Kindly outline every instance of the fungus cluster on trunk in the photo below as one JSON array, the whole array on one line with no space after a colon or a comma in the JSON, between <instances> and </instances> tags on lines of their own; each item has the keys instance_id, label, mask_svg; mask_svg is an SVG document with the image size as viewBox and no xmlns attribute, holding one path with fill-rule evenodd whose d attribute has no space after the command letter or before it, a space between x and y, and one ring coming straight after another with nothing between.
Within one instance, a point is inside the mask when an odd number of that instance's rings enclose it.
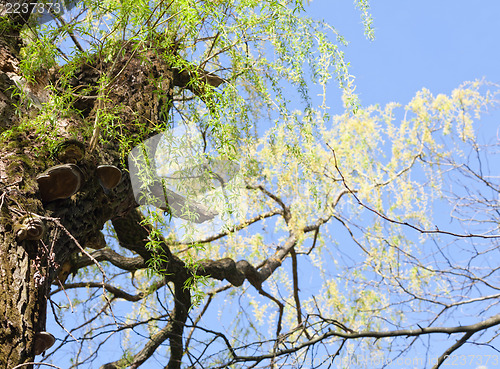
<instances>
[{"instance_id":1,"label":"fungus cluster on trunk","mask_svg":"<svg viewBox=\"0 0 500 369\"><path fill-rule=\"evenodd\" d=\"M45 204L58 200L68 199L79 191L87 179L79 166L85 155L85 145L75 140L68 140L58 145L54 153L60 164L51 167L36 177L41 200ZM41 217L30 213L18 219L15 228L15 233L18 243L26 240L33 241L42 239L46 232L46 227ZM116 187L122 179L122 171L114 165L99 165L96 169L96 176L100 185L106 193ZM43 331L35 334L34 341L34 355L40 355L52 346L56 340L52 334ZM71 271L72 263L68 260L60 269L58 275L59 282L63 283ZM95 247L100 248L102 243L96 240Z\"/></svg>"},{"instance_id":2,"label":"fungus cluster on trunk","mask_svg":"<svg viewBox=\"0 0 500 369\"><path fill-rule=\"evenodd\" d=\"M55 155L62 164L51 167L37 177L38 186L41 198L43 203L49 203L56 200L65 199L69 198L78 192L82 186L84 181L84 177L80 168L77 164L84 158L85 152L85 147L81 142L74 140L68 140L58 145L55 150ZM115 166L111 165L99 165L97 168L97 176L100 184L106 192L111 190L117 186L121 179L121 170Z\"/></svg>"}]
</instances>

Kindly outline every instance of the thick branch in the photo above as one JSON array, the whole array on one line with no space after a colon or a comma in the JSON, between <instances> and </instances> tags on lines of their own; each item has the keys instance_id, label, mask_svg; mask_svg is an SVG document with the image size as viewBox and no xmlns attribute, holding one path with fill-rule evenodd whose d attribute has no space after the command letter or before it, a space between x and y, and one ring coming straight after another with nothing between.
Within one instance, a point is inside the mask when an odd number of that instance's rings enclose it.
<instances>
[{"instance_id":1,"label":"thick branch","mask_svg":"<svg viewBox=\"0 0 500 369\"><path fill-rule=\"evenodd\" d=\"M151 337L140 352L135 355L132 360L128 359L121 359L117 361L103 365L100 369L116 369L127 365L132 369L137 369L154 354L158 347L168 339L170 340L171 355L166 369L179 369L181 365L181 361L183 353L183 347L182 343L183 331L188 315L191 302L189 289L184 288L184 284L177 281L174 285L174 296L175 302L170 321L165 327Z\"/></svg>"},{"instance_id":2,"label":"thick branch","mask_svg":"<svg viewBox=\"0 0 500 369\"><path fill-rule=\"evenodd\" d=\"M165 240L160 238L165 259L161 268L165 274L165 279L174 283L174 308L172 314L172 321L146 344L142 351L135 356L131 368L137 368L152 355L157 348L165 339L170 338L171 356L167 368L172 369L180 368L183 351L182 339L184 326L187 319L188 313L191 303L190 290L185 288L185 284L191 274L182 260L172 254ZM146 262L153 259L154 255L146 247L152 229L147 225L141 225L144 218L138 209L132 211L125 217L113 220L113 225L117 234L120 245L139 254ZM102 369L113 368L113 366L109 366Z\"/></svg>"},{"instance_id":3,"label":"thick branch","mask_svg":"<svg viewBox=\"0 0 500 369\"><path fill-rule=\"evenodd\" d=\"M260 290L262 282L268 278L281 264L281 263L295 243L295 237L291 237L285 244L284 248L278 249L274 256L266 260L260 272L248 262L244 260L236 262L230 258L226 258L214 261L210 260L200 262L198 267L195 271L197 275L204 276L208 276L220 280L226 279L235 286L241 286L246 278L256 289ZM149 228L145 225L141 225L144 219L143 215L138 210L134 210L125 217L119 218L113 220L113 225L117 234L120 245L140 255L146 262L154 257L146 247L150 232ZM172 254L165 240L161 238L162 248L167 260L163 267L165 271L166 275L175 275L179 273L193 273L188 271L183 261L176 256Z\"/></svg>"},{"instance_id":4,"label":"thick branch","mask_svg":"<svg viewBox=\"0 0 500 369\"><path fill-rule=\"evenodd\" d=\"M126 257L121 255L117 253L113 250L109 248L104 249L97 250L89 254L95 259L100 262L103 261L107 261L119 268L123 270L130 271L134 271L146 268L147 266L142 256L132 257ZM78 259L73 267L76 270L94 264L94 261L87 256L85 254L78 258Z\"/></svg>"},{"instance_id":5,"label":"thick branch","mask_svg":"<svg viewBox=\"0 0 500 369\"><path fill-rule=\"evenodd\" d=\"M301 304L299 295L298 274L298 267L297 256L294 248L291 249L292 265L293 288L293 291L295 303L295 304L297 312L297 319L298 325L302 325L302 317ZM310 337L306 330L305 332L307 337L310 339Z\"/></svg>"},{"instance_id":6,"label":"thick branch","mask_svg":"<svg viewBox=\"0 0 500 369\"><path fill-rule=\"evenodd\" d=\"M150 260L152 256L151 252L144 247L148 241L149 233L146 227L141 225L141 223L144 219L139 210L136 209L131 211L124 217L116 218L111 221L117 235L120 246L121 246L134 252L141 256L145 260Z\"/></svg>"},{"instance_id":7,"label":"thick branch","mask_svg":"<svg viewBox=\"0 0 500 369\"><path fill-rule=\"evenodd\" d=\"M170 351L171 355L168 364L165 369L179 369L181 366L181 361L183 353L183 332L188 315L189 310L191 306L191 299L190 290L185 287L184 283L179 280L174 283L174 294L175 302L173 314L172 328L169 335L170 343Z\"/></svg>"},{"instance_id":8,"label":"thick branch","mask_svg":"<svg viewBox=\"0 0 500 369\"><path fill-rule=\"evenodd\" d=\"M216 261L211 260L207 260L200 262L198 267L196 270L196 274L202 276L208 276L220 280L226 279L234 286L241 286L246 279L255 287L260 290L262 282L258 271L251 264L244 260L241 260L237 262L230 258L224 258Z\"/></svg>"},{"instance_id":9,"label":"thick branch","mask_svg":"<svg viewBox=\"0 0 500 369\"><path fill-rule=\"evenodd\" d=\"M161 344L163 344L168 338L170 341L170 357L167 369L180 369L183 352L183 331L188 315L190 304L190 293L189 289L184 288L184 283L180 281L174 283L175 287L174 294L175 303L170 322L162 329L150 338L144 346L143 349L134 356L132 361L129 359L122 359L112 363L105 364L101 369L116 369L128 364L130 368L134 369L138 368L151 357ZM184 278L179 279L184 280Z\"/></svg>"}]
</instances>

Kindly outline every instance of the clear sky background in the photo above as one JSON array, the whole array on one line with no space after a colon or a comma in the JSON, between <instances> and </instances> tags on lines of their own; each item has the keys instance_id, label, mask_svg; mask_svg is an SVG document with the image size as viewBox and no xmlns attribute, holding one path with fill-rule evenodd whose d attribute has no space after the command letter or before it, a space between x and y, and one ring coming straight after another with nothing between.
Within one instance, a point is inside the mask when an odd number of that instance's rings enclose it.
<instances>
[{"instance_id":1,"label":"clear sky background","mask_svg":"<svg viewBox=\"0 0 500 369\"><path fill-rule=\"evenodd\" d=\"M312 0L307 12L316 19L322 19L334 27L350 44L344 48L346 61L350 63L350 71L355 77L358 92L363 105L380 104L391 102L407 103L417 91L424 87L429 89L433 94L448 93L465 81L485 78L489 82L500 83L500 0L476 1L454 0L377 0L370 1L376 40L370 42L364 35L359 10L354 8L353 1L343 0ZM335 113L341 106L340 101L330 101L330 106Z\"/></svg>"}]
</instances>

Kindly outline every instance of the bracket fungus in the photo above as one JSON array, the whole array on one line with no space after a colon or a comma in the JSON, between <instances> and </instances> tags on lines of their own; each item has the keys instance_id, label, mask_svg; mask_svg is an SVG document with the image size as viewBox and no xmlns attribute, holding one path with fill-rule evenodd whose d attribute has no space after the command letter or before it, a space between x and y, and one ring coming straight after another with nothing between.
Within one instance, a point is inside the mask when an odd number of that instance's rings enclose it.
<instances>
[{"instance_id":1,"label":"bracket fungus","mask_svg":"<svg viewBox=\"0 0 500 369\"><path fill-rule=\"evenodd\" d=\"M35 355L39 355L41 354L52 346L55 342L55 337L51 334L47 332L42 331L35 334L34 343L34 349Z\"/></svg>"},{"instance_id":2,"label":"bracket fungus","mask_svg":"<svg viewBox=\"0 0 500 369\"><path fill-rule=\"evenodd\" d=\"M59 144L55 149L55 153L59 161L63 163L70 163L75 164L83 159L85 152L85 148L84 144L76 140L68 140Z\"/></svg>"},{"instance_id":3,"label":"bracket fungus","mask_svg":"<svg viewBox=\"0 0 500 369\"><path fill-rule=\"evenodd\" d=\"M79 190L82 182L82 173L76 164L62 164L50 168L36 178L37 180L42 201L46 203L59 199L65 199L70 197Z\"/></svg>"},{"instance_id":4,"label":"bracket fungus","mask_svg":"<svg viewBox=\"0 0 500 369\"><path fill-rule=\"evenodd\" d=\"M28 214L20 219L15 226L16 237L19 242L26 240L40 240L44 236L46 229L44 222L35 214Z\"/></svg>"},{"instance_id":5,"label":"bracket fungus","mask_svg":"<svg viewBox=\"0 0 500 369\"><path fill-rule=\"evenodd\" d=\"M99 165L97 168L97 173L99 180L100 185L106 190L110 190L116 187L120 181L122 176L121 170L115 166L111 165Z\"/></svg>"}]
</instances>

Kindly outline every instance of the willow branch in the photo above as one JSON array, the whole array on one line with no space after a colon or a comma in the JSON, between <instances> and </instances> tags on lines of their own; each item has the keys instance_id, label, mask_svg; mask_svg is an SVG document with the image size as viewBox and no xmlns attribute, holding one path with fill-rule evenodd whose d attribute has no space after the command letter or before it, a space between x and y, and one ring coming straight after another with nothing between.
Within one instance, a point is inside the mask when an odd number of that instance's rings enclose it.
<instances>
[{"instance_id":1,"label":"willow branch","mask_svg":"<svg viewBox=\"0 0 500 369\"><path fill-rule=\"evenodd\" d=\"M435 230L423 229L407 222L403 221L399 221L395 219L391 218L379 211L370 207L361 201L357 195L356 196L356 191L351 189L347 184L345 178L342 173L338 165L334 149L330 147L332 151L334 159L334 165L342 179L343 184L347 191L352 195L359 205L383 219L391 223L401 225L412 229L422 234L440 234L447 235L460 238L473 238L492 239L496 239L500 238L500 234L489 235L481 234L475 234L469 233L465 234L461 234L448 231L444 231L437 228L437 225ZM383 185L383 183L377 184L377 186Z\"/></svg>"},{"instance_id":2,"label":"willow branch","mask_svg":"<svg viewBox=\"0 0 500 369\"><path fill-rule=\"evenodd\" d=\"M331 337L339 337L343 339L376 338L398 337L402 336L406 337L440 333L450 334L461 333L468 333L473 334L500 324L500 313L490 318L475 324L465 326L443 327L430 327L414 329L408 329L389 331L377 331L343 332L331 330L313 339L291 348L267 354L256 356L238 356L230 363L250 361L261 361L264 359L271 359L277 356L290 354L323 341Z\"/></svg>"}]
</instances>

